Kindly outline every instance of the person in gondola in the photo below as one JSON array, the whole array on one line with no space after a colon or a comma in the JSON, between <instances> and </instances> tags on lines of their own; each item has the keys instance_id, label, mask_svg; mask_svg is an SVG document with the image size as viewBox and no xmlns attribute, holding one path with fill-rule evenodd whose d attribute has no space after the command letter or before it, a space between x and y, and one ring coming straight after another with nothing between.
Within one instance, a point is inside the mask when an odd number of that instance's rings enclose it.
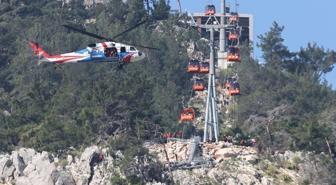
<instances>
[{"instance_id":1,"label":"person in gondola","mask_svg":"<svg viewBox=\"0 0 336 185\"><path fill-rule=\"evenodd\" d=\"M111 52L111 57L117 57L118 56L118 52L116 47L112 47Z\"/></svg>"},{"instance_id":2,"label":"person in gondola","mask_svg":"<svg viewBox=\"0 0 336 185\"><path fill-rule=\"evenodd\" d=\"M104 53L106 58L107 57L111 57L112 53L112 48L105 48Z\"/></svg>"}]
</instances>

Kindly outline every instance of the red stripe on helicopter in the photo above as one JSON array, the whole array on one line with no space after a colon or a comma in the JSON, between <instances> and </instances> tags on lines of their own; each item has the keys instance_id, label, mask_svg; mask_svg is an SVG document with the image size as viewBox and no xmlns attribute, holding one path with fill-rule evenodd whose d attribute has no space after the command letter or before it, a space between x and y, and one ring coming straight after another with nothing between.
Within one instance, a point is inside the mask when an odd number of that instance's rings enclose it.
<instances>
[{"instance_id":1,"label":"red stripe on helicopter","mask_svg":"<svg viewBox=\"0 0 336 185\"><path fill-rule=\"evenodd\" d=\"M106 48L107 48L107 44L104 42L102 42L103 47Z\"/></svg>"},{"instance_id":2,"label":"red stripe on helicopter","mask_svg":"<svg viewBox=\"0 0 336 185\"><path fill-rule=\"evenodd\" d=\"M131 61L131 59L133 55L132 53L129 54L123 57L123 62L126 63L130 63Z\"/></svg>"},{"instance_id":3,"label":"red stripe on helicopter","mask_svg":"<svg viewBox=\"0 0 336 185\"><path fill-rule=\"evenodd\" d=\"M64 63L71 60L76 59L80 60L81 59L86 57L65 57L67 58L63 57L65 58L58 60L57 59L58 58L47 58L50 60L51 59L55 59L57 60L53 61L50 62L60 63Z\"/></svg>"}]
</instances>

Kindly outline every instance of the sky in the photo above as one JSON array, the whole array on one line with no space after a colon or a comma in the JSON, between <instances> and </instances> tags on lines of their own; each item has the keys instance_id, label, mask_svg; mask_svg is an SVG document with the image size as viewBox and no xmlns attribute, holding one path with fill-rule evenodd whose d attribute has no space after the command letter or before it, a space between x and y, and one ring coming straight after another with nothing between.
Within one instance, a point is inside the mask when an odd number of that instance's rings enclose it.
<instances>
[{"instance_id":1,"label":"sky","mask_svg":"<svg viewBox=\"0 0 336 185\"><path fill-rule=\"evenodd\" d=\"M292 51L298 51L301 47L305 47L309 42L318 44L326 49L336 50L336 0L321 0L319 1L307 0L239 0L238 13L243 13L252 14L254 19L254 44L259 42L257 36L268 31L274 21L278 22L281 25L286 26L281 36L285 39L284 44ZM218 12L220 11L220 0L180 0L181 2L182 10L190 13L197 12L203 12L206 4L214 4ZM334 70L327 74L326 78L331 85L336 89L336 65ZM261 57L261 52L255 45L255 58L260 59ZM231 6L231 10L234 9L235 0L226 0L227 4ZM172 9L178 9L177 6L176 0L170 0Z\"/></svg>"}]
</instances>

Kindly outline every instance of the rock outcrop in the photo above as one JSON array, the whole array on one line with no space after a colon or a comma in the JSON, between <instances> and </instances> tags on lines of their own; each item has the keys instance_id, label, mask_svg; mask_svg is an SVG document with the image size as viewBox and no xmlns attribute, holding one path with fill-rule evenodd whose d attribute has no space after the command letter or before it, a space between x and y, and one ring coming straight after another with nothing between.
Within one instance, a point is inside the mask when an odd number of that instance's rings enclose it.
<instances>
[{"instance_id":1,"label":"rock outcrop","mask_svg":"<svg viewBox=\"0 0 336 185\"><path fill-rule=\"evenodd\" d=\"M148 149L150 155L146 154L129 159L120 151L116 151L111 154L107 148L102 149L97 146L92 146L85 149L82 153L77 155L69 154L59 158L47 152L37 152L32 149L22 148L9 154L0 155L0 185L6 184L27 185L106 185L115 183L126 182L126 180L135 179L144 184L179 184L183 185L202 184L225 184L229 185L238 184L247 185L251 184L260 185L283 184L336 184L334 177L330 174L333 169L332 164L327 155L301 152L295 152L287 151L283 153L275 153L274 155L266 157L258 154L254 147L236 146L226 142L212 143L200 143L197 157L190 162L190 154L191 142L187 140L178 140L165 143L157 143L149 142L144 144L144 147ZM128 159L127 164L123 163Z\"/></svg>"},{"instance_id":2,"label":"rock outcrop","mask_svg":"<svg viewBox=\"0 0 336 185\"><path fill-rule=\"evenodd\" d=\"M169 142L167 143L145 143L144 146L146 148L150 151L149 152L157 156L158 160L162 163L176 162L180 161L184 161L188 160L189 154L190 142Z\"/></svg>"},{"instance_id":3,"label":"rock outcrop","mask_svg":"<svg viewBox=\"0 0 336 185\"><path fill-rule=\"evenodd\" d=\"M286 151L285 153L276 153L271 156L263 156L258 154L255 147L242 146L232 145L232 143L223 142L215 143L204 143L200 145L201 150L201 155L204 161L208 162L212 162L213 166L209 166L204 163L206 165L198 165L188 164L188 169L179 168L185 164L189 154L187 149L190 144L184 140L178 141L171 141L165 144L145 143L144 147L148 149L151 154L156 155L158 160L165 165L176 163L170 168L173 181L177 184L185 185L194 184L220 184L233 185L238 184L247 185L251 184L260 185L283 184L302 184L306 183L319 184L330 184L333 180L328 173L328 166L320 162L325 160L331 162L329 158L322 154L318 154ZM320 179L312 174L319 174Z\"/></svg>"},{"instance_id":4,"label":"rock outcrop","mask_svg":"<svg viewBox=\"0 0 336 185\"><path fill-rule=\"evenodd\" d=\"M0 156L0 182L9 181L13 179L14 178L14 174L15 168L14 168L12 160L11 160L9 155L2 155L4 156Z\"/></svg>"},{"instance_id":5,"label":"rock outcrop","mask_svg":"<svg viewBox=\"0 0 336 185\"><path fill-rule=\"evenodd\" d=\"M0 184L33 185L39 184L40 185L92 185L109 184L110 180L112 177L113 173L106 173L108 172L112 172L112 166L113 158L107 154L107 149L100 150L97 146L91 146L93 147L86 148L80 157L70 155L65 159L61 160L47 152L36 152L35 150L31 149L22 148L17 151L13 151L11 155L0 155Z\"/></svg>"}]
</instances>

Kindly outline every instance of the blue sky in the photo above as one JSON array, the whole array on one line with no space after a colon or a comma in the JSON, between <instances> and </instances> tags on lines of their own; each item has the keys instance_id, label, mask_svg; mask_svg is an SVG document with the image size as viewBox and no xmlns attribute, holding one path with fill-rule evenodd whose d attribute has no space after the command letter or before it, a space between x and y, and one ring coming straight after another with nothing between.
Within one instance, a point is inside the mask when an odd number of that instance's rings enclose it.
<instances>
[{"instance_id":1,"label":"blue sky","mask_svg":"<svg viewBox=\"0 0 336 185\"><path fill-rule=\"evenodd\" d=\"M253 0L240 0L239 2L238 12L252 14L254 17L254 41L259 43L257 36L268 31L274 21L286 27L282 35L285 40L285 43L291 51L298 51L301 47L305 47L308 42L314 42L327 49L331 49L336 50L336 0L323 0L319 1L307 0ZM182 5L182 10L190 12L203 12L206 4L215 4L218 12L220 9L220 0L180 0ZM332 84L334 89L336 89L336 70L326 75L327 80ZM255 57L260 58L261 52L255 46ZM171 2L172 9L177 9L177 5L175 0L170 0ZM235 2L234 0L226 0L228 4L232 5L232 9Z\"/></svg>"}]
</instances>

